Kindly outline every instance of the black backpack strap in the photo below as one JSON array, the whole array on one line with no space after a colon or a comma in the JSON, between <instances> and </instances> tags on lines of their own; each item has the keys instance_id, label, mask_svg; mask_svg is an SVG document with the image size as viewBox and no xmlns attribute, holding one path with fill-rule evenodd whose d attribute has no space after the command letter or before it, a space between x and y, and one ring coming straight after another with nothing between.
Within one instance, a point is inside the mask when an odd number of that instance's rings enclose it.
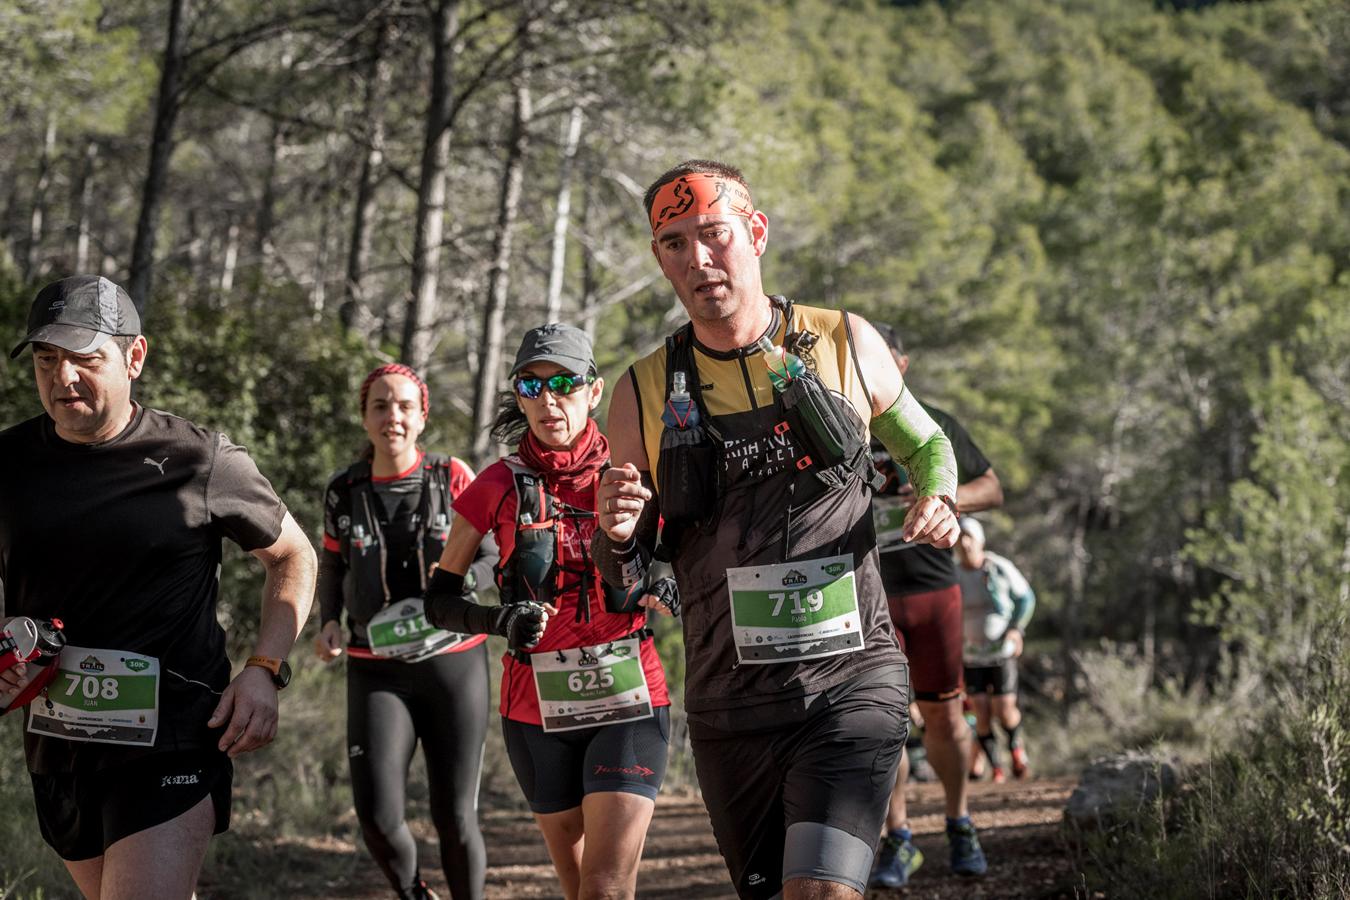
<instances>
[{"instance_id":1,"label":"black backpack strap","mask_svg":"<svg viewBox=\"0 0 1350 900\"><path fill-rule=\"evenodd\" d=\"M347 474L346 483L349 490L354 486L363 483L367 483L371 480L372 470L370 461L366 459L360 459L347 468Z\"/></svg>"},{"instance_id":2,"label":"black backpack strap","mask_svg":"<svg viewBox=\"0 0 1350 900\"><path fill-rule=\"evenodd\" d=\"M693 345L693 330L692 323L687 323L666 339L666 364L665 368L666 398L670 395L673 388L673 372L683 370L686 374L686 387L693 401L696 405L704 421L708 421L707 411L703 399L701 383L697 370Z\"/></svg>"}]
</instances>

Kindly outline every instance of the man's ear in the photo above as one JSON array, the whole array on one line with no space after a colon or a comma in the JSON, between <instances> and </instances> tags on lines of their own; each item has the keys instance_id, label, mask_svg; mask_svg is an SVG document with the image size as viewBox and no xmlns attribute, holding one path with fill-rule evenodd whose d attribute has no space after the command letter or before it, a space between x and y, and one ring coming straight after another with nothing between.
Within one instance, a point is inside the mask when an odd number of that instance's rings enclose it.
<instances>
[{"instance_id":1,"label":"man's ear","mask_svg":"<svg viewBox=\"0 0 1350 900\"><path fill-rule=\"evenodd\" d=\"M127 351L127 368L130 379L135 380L139 377L143 370L148 352L148 342L144 335L138 335L132 345Z\"/></svg>"},{"instance_id":2,"label":"man's ear","mask_svg":"<svg viewBox=\"0 0 1350 900\"><path fill-rule=\"evenodd\" d=\"M766 249L769 229L768 217L761 211L757 210L751 216L749 220L752 244L757 256L762 256Z\"/></svg>"}]
</instances>

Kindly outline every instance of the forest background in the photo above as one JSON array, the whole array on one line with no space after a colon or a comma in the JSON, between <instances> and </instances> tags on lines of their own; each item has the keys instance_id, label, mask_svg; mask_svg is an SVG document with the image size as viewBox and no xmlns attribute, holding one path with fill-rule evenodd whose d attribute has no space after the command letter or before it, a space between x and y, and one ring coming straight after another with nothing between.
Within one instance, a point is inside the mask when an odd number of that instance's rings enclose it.
<instances>
[{"instance_id":1,"label":"forest background","mask_svg":"<svg viewBox=\"0 0 1350 900\"><path fill-rule=\"evenodd\" d=\"M128 286L142 308L152 351L139 399L223 430L247 447L317 543L321 486L360 446L355 387L373 363L399 358L426 372L433 396L428 444L483 464L498 454L483 430L521 332L555 318L587 327L610 380L684 318L650 255L640 193L657 174L686 157L722 158L743 168L772 228L764 275L770 291L895 323L913 358L910 381L920 396L958 415L993 462L1007 490L1006 508L987 517L991 545L1026 571L1040 598L1024 668L1033 758L1042 772L1071 771L1097 753L1139 746L1190 760L1190 790L1078 849L1083 885L1112 885L1112 896L1180 896L1200 882L1211 896L1339 896L1350 890L1350 208L1350 10L1337 0L1178 4L1127 0L1013 0L929 3L725 0L12 0L0 6L0 334L16 343L35 287L72 272L100 272ZM268 835L354 832L342 745L342 678L310 662L303 642L277 746L241 764L235 832L215 846L206 877L222 885L266 882ZM60 896L66 881L34 832L17 728L4 724L0 792L11 814L0 821L0 897ZM240 650L257 622L258 571L235 556L226 564L219 615ZM0 426L40 413L26 358L0 367ZM483 801L520 804L494 734ZM672 682L682 681L678 630L662 635ZM677 740L672 780L692 784L687 752Z\"/></svg>"}]
</instances>

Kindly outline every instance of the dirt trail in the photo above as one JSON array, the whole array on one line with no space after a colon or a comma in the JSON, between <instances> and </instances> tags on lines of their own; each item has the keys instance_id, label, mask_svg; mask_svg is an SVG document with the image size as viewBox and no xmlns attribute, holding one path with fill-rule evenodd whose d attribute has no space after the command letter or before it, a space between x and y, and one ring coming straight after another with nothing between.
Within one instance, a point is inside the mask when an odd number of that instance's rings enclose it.
<instances>
[{"instance_id":1,"label":"dirt trail","mask_svg":"<svg viewBox=\"0 0 1350 900\"><path fill-rule=\"evenodd\" d=\"M941 789L936 783L911 785L911 821L925 862L905 891L872 891L868 898L916 900L978 900L1073 897L1073 873L1058 832L1062 808L1074 785L1068 781L1039 781L1000 785L972 784L971 806L990 864L989 874L979 879L959 879L948 872ZM733 897L701 800L695 796L661 796L639 875L638 898L655 900ZM363 848L330 838L323 846L273 843L269 852L289 858L283 883L287 897L374 900L391 896ZM539 834L527 814L498 810L484 813L484 828L490 862L486 895L491 900L558 897L556 880ZM448 900L425 823L415 823L428 882ZM233 892L221 884L224 890L203 892L205 897L233 896Z\"/></svg>"}]
</instances>

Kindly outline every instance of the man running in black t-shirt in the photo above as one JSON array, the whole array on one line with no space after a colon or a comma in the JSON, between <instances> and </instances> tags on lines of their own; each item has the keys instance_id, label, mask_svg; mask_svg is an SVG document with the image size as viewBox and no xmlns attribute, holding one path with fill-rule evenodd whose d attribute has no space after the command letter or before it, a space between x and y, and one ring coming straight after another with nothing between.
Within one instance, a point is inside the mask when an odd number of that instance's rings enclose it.
<instances>
[{"instance_id":1,"label":"man running in black t-shirt","mask_svg":"<svg viewBox=\"0 0 1350 900\"><path fill-rule=\"evenodd\" d=\"M951 853L951 869L961 875L980 875L986 870L986 862L967 808L966 761L970 757L971 734L962 712L963 637L961 592L952 553L901 539L899 526L915 496L902 468L895 465L883 445L873 441L874 461L887 480L873 502L880 557L880 570L896 632L910 663L914 698L924 719L924 744L928 759L945 787L946 827ZM941 427L951 443L957 464L957 511L966 514L1002 505L1002 487L990 463L960 424L946 412L919 402ZM887 818L887 830L870 883L891 888L904 886L924 858L912 844L904 793L909 767L907 754L902 759ZM872 323L887 342L903 376L909 368L909 357L892 326Z\"/></svg>"},{"instance_id":2,"label":"man running in black t-shirt","mask_svg":"<svg viewBox=\"0 0 1350 900\"><path fill-rule=\"evenodd\" d=\"M10 356L31 344L35 379L45 413L0 433L0 628L16 632L31 620L62 620L66 641L53 678L24 709L25 749L41 831L85 896L102 899L191 896L209 839L228 826L233 757L268 744L277 732L278 690L290 676L285 660L311 605L316 565L312 546L245 451L222 435L132 401L131 384L142 372L148 348L136 309L125 291L105 278L75 275L42 288L30 310L27 335ZM224 537L259 558L267 573L255 654L233 681L215 611ZM38 668L20 663L0 672L0 707L11 705Z\"/></svg>"}]
</instances>

